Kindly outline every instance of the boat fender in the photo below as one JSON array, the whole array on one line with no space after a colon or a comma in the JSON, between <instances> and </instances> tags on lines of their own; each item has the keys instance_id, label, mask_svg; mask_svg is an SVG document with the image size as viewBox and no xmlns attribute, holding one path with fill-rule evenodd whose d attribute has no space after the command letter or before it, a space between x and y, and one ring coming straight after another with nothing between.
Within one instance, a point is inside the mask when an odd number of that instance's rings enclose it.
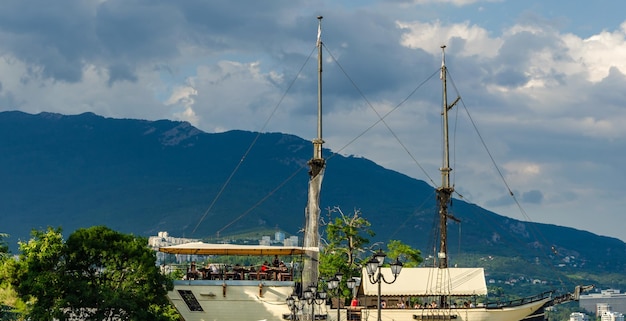
<instances>
[{"instance_id":1,"label":"boat fender","mask_svg":"<svg viewBox=\"0 0 626 321\"><path fill-rule=\"evenodd\" d=\"M226 290L227 286L226 283L223 283L222 286L223 297L226 297Z\"/></svg>"},{"instance_id":2,"label":"boat fender","mask_svg":"<svg viewBox=\"0 0 626 321\"><path fill-rule=\"evenodd\" d=\"M263 297L263 283L259 283L259 297Z\"/></svg>"}]
</instances>

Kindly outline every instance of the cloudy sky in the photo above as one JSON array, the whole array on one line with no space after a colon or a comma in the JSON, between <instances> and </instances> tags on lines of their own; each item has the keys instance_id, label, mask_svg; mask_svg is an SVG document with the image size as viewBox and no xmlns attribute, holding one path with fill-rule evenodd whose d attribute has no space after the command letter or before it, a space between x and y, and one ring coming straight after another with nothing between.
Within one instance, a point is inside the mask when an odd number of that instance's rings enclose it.
<instances>
[{"instance_id":1,"label":"cloudy sky","mask_svg":"<svg viewBox=\"0 0 626 321\"><path fill-rule=\"evenodd\" d=\"M342 154L366 157L382 165L435 185L439 183L441 87L438 70L441 65L441 46L445 44L450 100L462 97L451 113L452 164L456 189L469 201L515 219L564 225L626 240L623 221L626 203L621 182L626 180L623 162L626 158L626 3L605 0L568 2L537 0L425 0L261 1L57 0L52 7L48 0L2 0L0 10L0 110L19 110L30 113L53 112L76 115L87 111L113 118L186 120L208 133L236 129L294 134L306 139L314 139L317 95L316 60L317 16L321 15L324 64L324 146ZM516 198L506 195L509 188Z\"/></svg>"}]
</instances>

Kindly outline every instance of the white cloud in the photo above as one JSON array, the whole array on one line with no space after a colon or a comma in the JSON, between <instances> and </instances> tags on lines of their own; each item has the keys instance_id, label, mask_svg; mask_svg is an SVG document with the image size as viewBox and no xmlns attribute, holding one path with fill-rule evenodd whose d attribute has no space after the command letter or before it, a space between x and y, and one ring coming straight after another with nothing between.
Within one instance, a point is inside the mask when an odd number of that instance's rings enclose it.
<instances>
[{"instance_id":1,"label":"white cloud","mask_svg":"<svg viewBox=\"0 0 626 321\"><path fill-rule=\"evenodd\" d=\"M33 68L17 58L6 55L0 62L0 71L3 75L2 80L2 90L0 94L3 109L8 110L16 109L32 113L38 113L44 111L71 114L77 114L89 111L110 117L127 118L159 119L169 117L162 103L154 99L153 92L161 90L154 85L156 74L150 71L142 72L142 77L136 82L117 83L110 86L107 69L91 64L86 64L82 69L81 82L73 82L57 81L43 76L40 69Z\"/></svg>"},{"instance_id":2,"label":"white cloud","mask_svg":"<svg viewBox=\"0 0 626 321\"><path fill-rule=\"evenodd\" d=\"M172 94L165 103L167 105L174 105L182 107L183 110L178 112L174 112L173 116L177 119L190 122L192 124L197 126L199 122L199 118L194 109L193 110L195 101L193 97L197 95L197 90L191 86L184 86L175 88Z\"/></svg>"},{"instance_id":3,"label":"white cloud","mask_svg":"<svg viewBox=\"0 0 626 321\"><path fill-rule=\"evenodd\" d=\"M611 32L604 30L597 34L585 39L582 39L574 35L569 34L564 36L564 40L568 47L569 54L573 60L579 63L587 69L588 77L588 81L597 82L608 76L611 66L619 69L622 73L626 73L626 61L622 58L626 56L626 22L621 25L621 29Z\"/></svg>"},{"instance_id":4,"label":"white cloud","mask_svg":"<svg viewBox=\"0 0 626 321\"><path fill-rule=\"evenodd\" d=\"M299 2L269 3L217 1L210 4L180 2L157 6L146 2L129 6L116 0L88 4L65 2L55 11L24 7L18 2L0 3L0 109L33 112L45 111L75 114L90 111L109 117L186 120L211 133L232 129L278 131L311 139L315 133L316 81L314 56L299 76L298 70L314 45L318 14L324 15L324 43L341 64L341 69L326 55L324 79L326 146L338 150L379 119L354 89L355 84L382 115L408 96L415 86L440 65L441 45L447 45L447 60L455 83L448 88L459 91L496 161L502 166L513 190L533 202L528 210L536 221L562 222L612 236L622 235L616 227L590 222L584 216L589 212L597 213L598 221L611 221L614 209L626 206L621 197L614 195L626 175L619 161L624 158L626 130L626 90L626 22L618 28L606 24L608 15L625 8L621 4L596 20L592 14L573 15L572 11L534 12L552 4L543 1L511 2L459 0L439 1L403 1L379 3L353 2L341 5L331 1L313 9ZM439 84L420 89L386 121L427 172L423 173L381 123L342 152L366 156L390 168L427 181L429 175L437 180L440 152ZM502 195L502 186L494 170L470 127L456 129L458 163L454 172L464 193L478 204L486 204ZM517 218L504 201L496 209ZM465 116L463 103L455 107L460 119ZM297 74L297 84L283 97ZM344 71L352 78L340 83Z\"/></svg>"},{"instance_id":5,"label":"white cloud","mask_svg":"<svg viewBox=\"0 0 626 321\"><path fill-rule=\"evenodd\" d=\"M472 25L468 22L458 24L444 25L439 21L432 23L427 23L416 21L411 22L397 22L397 26L405 32L402 37L401 45L411 48L420 48L432 54L440 54L439 48L443 45L449 45L450 41L454 39L461 39L463 42L463 48L454 48L459 55L466 56L492 57L496 55L503 40L490 38L488 31L476 25Z\"/></svg>"}]
</instances>

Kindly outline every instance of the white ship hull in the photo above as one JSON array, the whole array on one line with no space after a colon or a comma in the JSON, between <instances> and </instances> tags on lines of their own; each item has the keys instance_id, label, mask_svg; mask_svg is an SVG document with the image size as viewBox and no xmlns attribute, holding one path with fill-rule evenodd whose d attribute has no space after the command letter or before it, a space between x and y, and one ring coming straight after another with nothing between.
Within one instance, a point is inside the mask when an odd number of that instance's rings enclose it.
<instances>
[{"instance_id":1,"label":"white ship hull","mask_svg":"<svg viewBox=\"0 0 626 321\"><path fill-rule=\"evenodd\" d=\"M185 321L237 321L282 320L291 313L285 301L293 291L294 282L284 281L223 280L176 280L174 284L174 289L168 292L168 297L182 315ZM551 300L549 297L544 299L511 307L489 307L438 309L381 309L382 320L412 320L435 321L451 320L464 321L519 321L534 313ZM340 309L340 320L376 320L378 311L374 308L354 310ZM327 305L315 306L315 315L325 315L327 320L337 320L337 309L329 309ZM298 312L298 320L311 320L310 310L306 309ZM183 297L185 293L191 293L197 302L197 307L191 298L190 305Z\"/></svg>"},{"instance_id":2,"label":"white ship hull","mask_svg":"<svg viewBox=\"0 0 626 321\"><path fill-rule=\"evenodd\" d=\"M294 282L284 281L265 281L261 282L252 280L195 280L189 281L177 279L174 283L174 289L168 292L168 297L186 321L213 321L236 320L240 321L283 320L283 314L290 314L286 303L286 299L293 291ZM199 305L200 310L192 303L188 304L183 297L185 291L190 291Z\"/></svg>"}]
</instances>

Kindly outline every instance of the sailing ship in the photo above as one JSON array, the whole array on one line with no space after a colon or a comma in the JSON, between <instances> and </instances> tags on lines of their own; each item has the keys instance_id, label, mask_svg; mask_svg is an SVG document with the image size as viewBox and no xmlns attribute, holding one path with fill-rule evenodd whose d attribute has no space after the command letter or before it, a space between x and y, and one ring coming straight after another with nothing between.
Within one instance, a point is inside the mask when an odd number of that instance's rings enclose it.
<instances>
[{"instance_id":1,"label":"sailing ship","mask_svg":"<svg viewBox=\"0 0 626 321\"><path fill-rule=\"evenodd\" d=\"M445 57L445 46L442 46L442 62L440 75L443 89L443 102L441 114L443 118L443 161L440 169L442 181L440 186L436 188L436 194L438 209L438 251L432 267L402 268L399 274L397 269L380 267L380 271L385 281L377 281L369 276L366 268L362 269L362 281L357 293L362 306L345 309L347 320L366 320L374 318L380 313L378 320L404 320L443 321L449 320L468 321L497 321L544 320L543 309L548 306L578 300L581 292L591 289L593 286L579 286L571 293L555 296L553 291L544 292L534 296L507 302L485 302L488 292L483 268L460 268L448 266L447 230L449 220L460 221L449 212L454 188L450 182L450 171L448 128L448 111L452 109L461 98L456 98L453 103L448 105ZM385 309L380 309L382 295L385 299ZM409 306L408 297L419 303ZM476 300L481 298L481 304Z\"/></svg>"},{"instance_id":2,"label":"sailing ship","mask_svg":"<svg viewBox=\"0 0 626 321\"><path fill-rule=\"evenodd\" d=\"M212 244L196 242L158 248L163 253L212 256L227 255L265 257L263 256L290 257L295 261L302 262L303 267L298 270L296 263L284 268L278 267L248 266L235 267L222 265L217 268L191 266L184 279L173 281L173 290L168 292L168 297L185 321L224 320L250 321L263 320L303 319L303 315L318 319L325 318L325 313L314 314L315 305L305 305L304 289L317 288L318 271L320 207L319 202L326 161L322 155L322 146L324 142L322 136L322 53L321 28L322 16L318 16L317 46L318 50L318 74L317 137L313 141L313 158L308 161L309 171L308 202L305 211L305 233L302 247L222 244ZM287 298L303 299L296 303L290 302ZM320 293L315 294L321 300Z\"/></svg>"},{"instance_id":3,"label":"sailing ship","mask_svg":"<svg viewBox=\"0 0 626 321\"><path fill-rule=\"evenodd\" d=\"M277 270L259 271L258 267L220 267L219 271L194 267L185 279L174 281L174 289L168 292L168 297L186 321L217 320L287 320L373 320L380 310L382 320L465 321L515 321L543 318L543 309L547 306L578 299L580 292L590 287L577 287L574 292L557 297L551 292L513 301L492 303L475 301L477 297L486 298L487 287L483 268L460 268L448 266L447 233L448 220L457 220L448 211L455 188L450 183L450 172L448 138L448 112L460 99L448 104L446 83L445 46L442 47L441 77L443 89L443 135L445 149L441 171L442 183L436 190L439 220L439 244L435 267L403 268L401 273L394 275L391 268L380 268L380 272L386 280L397 280L390 284L369 282L367 271L363 267L361 281L356 291L362 306L343 308L339 305L329 306L323 295L312 290L318 288L320 192L326 163L322 155L322 69L321 15L318 24L318 102L317 137L313 141L313 157L309 162L309 180L307 205L305 211L305 233L302 247L190 243L159 248L163 253L216 256L223 255L267 256L294 256L303 262L301 271L293 265L286 272ZM419 306L406 306L404 298L418 298L423 303ZM388 300L386 308L381 310L379 293ZM401 303L403 308L394 308L395 303Z\"/></svg>"}]
</instances>

